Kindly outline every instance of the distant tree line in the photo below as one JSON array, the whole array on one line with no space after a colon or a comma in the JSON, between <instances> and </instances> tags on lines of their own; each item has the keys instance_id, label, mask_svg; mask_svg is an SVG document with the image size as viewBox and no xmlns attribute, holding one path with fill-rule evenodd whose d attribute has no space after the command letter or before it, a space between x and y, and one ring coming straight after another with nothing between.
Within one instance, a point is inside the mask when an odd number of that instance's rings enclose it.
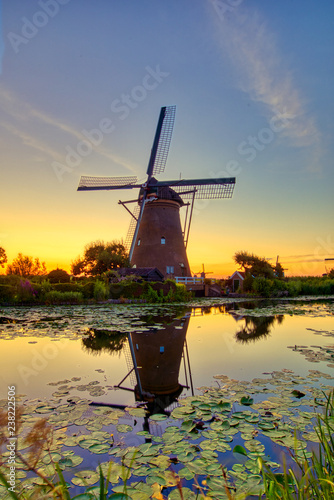
<instances>
[{"instance_id":1,"label":"distant tree line","mask_svg":"<svg viewBox=\"0 0 334 500\"><path fill-rule=\"evenodd\" d=\"M107 243L96 241L85 246L83 255L72 262L71 267L72 276L64 270L57 268L48 273L45 263L36 258L26 256L21 253L6 267L6 275L0 275L0 303L32 303L36 302L57 303L77 303L86 300L130 299L143 300L151 302L172 302L178 300L186 300L190 298L184 287L168 280L164 283L151 284L144 282L137 276L130 275L125 278L120 276L116 271L121 268L130 266L128 255L122 242L114 241ZM334 268L330 271L326 277L313 277L285 278L281 264L271 265L268 260L245 251L238 251L234 256L234 260L245 274L243 285L243 292L266 297L285 295L293 296L302 295L325 295L334 294ZM0 246L0 265L3 269L8 260L5 250ZM226 282L221 280L221 285L224 294Z\"/></svg>"}]
</instances>

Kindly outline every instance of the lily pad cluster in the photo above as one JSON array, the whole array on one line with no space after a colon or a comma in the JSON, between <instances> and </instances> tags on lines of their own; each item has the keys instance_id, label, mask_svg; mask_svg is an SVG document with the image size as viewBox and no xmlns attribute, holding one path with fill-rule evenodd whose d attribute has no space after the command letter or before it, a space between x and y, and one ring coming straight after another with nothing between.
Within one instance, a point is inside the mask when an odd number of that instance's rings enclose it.
<instances>
[{"instance_id":1,"label":"lily pad cluster","mask_svg":"<svg viewBox=\"0 0 334 500\"><path fill-rule=\"evenodd\" d=\"M295 345L296 346L288 346L291 350L298 352L303 355L308 362L317 363L321 361L327 362L327 366L330 368L334 368L334 344L329 345L321 346L312 345L311 347Z\"/></svg>"},{"instance_id":2,"label":"lily pad cluster","mask_svg":"<svg viewBox=\"0 0 334 500\"><path fill-rule=\"evenodd\" d=\"M303 301L299 299L295 298L280 300L273 300L272 298L268 304L266 300L260 301L247 301L247 305L243 302L236 303L236 307L238 314L243 315L257 317L279 315L306 315L313 318L332 316L334 313L334 304L333 300L323 300L319 303L320 297L303 297Z\"/></svg>"},{"instance_id":3,"label":"lily pad cluster","mask_svg":"<svg viewBox=\"0 0 334 500\"><path fill-rule=\"evenodd\" d=\"M144 407L131 406L123 410L100 406L90 406L90 400L70 395L69 380L62 380L57 383L58 394L48 401L26 400L23 396L19 397L24 403L23 426L17 441L17 450L28 460L30 450L24 443L25 434L40 417L45 417L54 428L52 443L47 451L41 454L37 467L43 474L55 480L54 463L58 463L67 481L75 487L82 487L94 498L98 493L99 463L104 474L108 476L114 493L122 493L126 483L127 495L134 500L145 500L162 491L168 494L168 498L178 498L178 486L182 480L185 498L195 498L195 490L199 487L208 497L227 499L225 486L241 494L258 494L262 487L259 457L273 470L279 469L279 454L288 448L299 457L310 454L308 443L318 443L318 437L314 430L315 411L319 411L326 391L333 390L332 375L311 369L308 377L301 377L289 370L283 369L249 381L239 381L223 375L215 375L216 386L199 388L200 394L180 399L178 404L169 415L162 414L150 415ZM39 477L26 476L23 466L18 459L19 488L23 491L31 491L44 481ZM6 499L6 492L0 487L0 494ZM98 385L93 382L85 385L92 388ZM7 400L1 400L0 406L5 407ZM134 438L142 444L133 446Z\"/></svg>"},{"instance_id":4,"label":"lily pad cluster","mask_svg":"<svg viewBox=\"0 0 334 500\"><path fill-rule=\"evenodd\" d=\"M72 340L83 338L92 329L110 330L110 332L127 333L134 331L140 332L150 331L153 327L157 330L165 328L163 324L155 321L153 326L147 320L150 316L173 317L184 314L185 306L146 305L107 304L102 306L94 305L61 306L25 308L11 307L6 308L6 316L1 316L0 329L0 339L12 340L18 337L48 337L55 341L64 338Z\"/></svg>"}]
</instances>

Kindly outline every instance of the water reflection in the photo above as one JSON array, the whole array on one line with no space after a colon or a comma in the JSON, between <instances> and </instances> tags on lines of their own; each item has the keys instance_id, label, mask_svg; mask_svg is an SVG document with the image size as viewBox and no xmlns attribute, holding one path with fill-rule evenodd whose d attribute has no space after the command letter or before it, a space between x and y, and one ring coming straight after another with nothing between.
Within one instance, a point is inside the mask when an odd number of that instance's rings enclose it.
<instances>
[{"instance_id":1,"label":"water reflection","mask_svg":"<svg viewBox=\"0 0 334 500\"><path fill-rule=\"evenodd\" d=\"M144 402L150 414L163 413L169 415L182 392L186 389L194 394L186 336L191 317L201 315L230 315L238 324L234 335L237 343L246 343L255 342L268 336L275 325L281 325L284 319L284 315L258 316L247 316L241 311L238 304L229 304L206 307L196 307L179 311L182 315L175 319L175 314L166 316L151 315L138 318L138 322L143 326L137 330L127 333L112 330L91 328L82 341L85 349L94 354L103 351L124 355L127 365L127 371L120 375L120 382L114 387L126 391L131 391L134 395L135 402Z\"/></svg>"},{"instance_id":2,"label":"water reflection","mask_svg":"<svg viewBox=\"0 0 334 500\"><path fill-rule=\"evenodd\" d=\"M137 401L147 401L153 414L157 412L161 413L177 399L185 387L188 389L192 386L190 365L186 340L186 335L189 323L189 316L174 321L163 329L157 331L137 333L135 332L129 335L129 345L132 346L132 357L135 370L137 370L137 383L135 387L135 395ZM181 385L179 381L179 375L182 361L185 374L186 385Z\"/></svg>"},{"instance_id":3,"label":"water reflection","mask_svg":"<svg viewBox=\"0 0 334 500\"><path fill-rule=\"evenodd\" d=\"M94 354L103 351L108 351L112 354L122 352L126 359L128 371L123 378L115 387L127 391L133 392L136 402L145 402L150 415L157 413L164 413L169 415L173 408L173 405L184 389L190 389L194 395L186 337L191 314L187 313L180 318L176 319L169 317L150 316L141 319L145 325L146 331L136 331L126 334L111 330L90 329L82 341L84 348ZM179 382L181 367L184 384Z\"/></svg>"},{"instance_id":4,"label":"water reflection","mask_svg":"<svg viewBox=\"0 0 334 500\"><path fill-rule=\"evenodd\" d=\"M112 354L116 353L120 354L127 340L127 334L111 330L102 329L90 328L86 334L82 341L84 348L92 354L96 355L103 351L108 352Z\"/></svg>"},{"instance_id":5,"label":"water reflection","mask_svg":"<svg viewBox=\"0 0 334 500\"><path fill-rule=\"evenodd\" d=\"M236 321L243 321L244 324L235 334L236 341L244 344L251 342L255 342L268 336L269 336L272 329L276 325L282 324L284 319L284 315L267 316L260 317L248 316L239 316L235 314L231 313Z\"/></svg>"}]
</instances>

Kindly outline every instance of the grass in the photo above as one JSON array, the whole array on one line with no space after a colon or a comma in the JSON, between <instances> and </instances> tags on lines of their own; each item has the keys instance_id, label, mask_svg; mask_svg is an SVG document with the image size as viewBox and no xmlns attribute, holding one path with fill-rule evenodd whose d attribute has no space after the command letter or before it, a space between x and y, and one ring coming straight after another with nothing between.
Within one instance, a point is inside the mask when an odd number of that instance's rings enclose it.
<instances>
[{"instance_id":1,"label":"grass","mask_svg":"<svg viewBox=\"0 0 334 500\"><path fill-rule=\"evenodd\" d=\"M313 451L311 459L307 459L305 455L302 460L295 456L293 457L294 463L297 467L297 473L291 468L287 469L284 463L284 474L275 474L270 471L262 464L263 481L265 498L272 499L279 499L288 500L293 499L304 500L308 499L331 500L334 498L334 390L330 395L326 397L325 410L324 414L317 414L317 423L315 430L319 438L320 444L317 452Z\"/></svg>"}]
</instances>

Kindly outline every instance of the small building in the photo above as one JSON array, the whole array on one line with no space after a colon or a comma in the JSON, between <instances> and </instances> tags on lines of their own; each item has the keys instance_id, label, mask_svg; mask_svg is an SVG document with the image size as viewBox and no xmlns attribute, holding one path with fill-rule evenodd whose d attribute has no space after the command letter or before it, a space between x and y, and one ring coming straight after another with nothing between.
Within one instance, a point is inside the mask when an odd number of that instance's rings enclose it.
<instances>
[{"instance_id":1,"label":"small building","mask_svg":"<svg viewBox=\"0 0 334 500\"><path fill-rule=\"evenodd\" d=\"M228 285L233 293L237 292L238 290L243 291L243 284L245 277L245 272L237 271L235 271L230 277L228 281Z\"/></svg>"},{"instance_id":2,"label":"small building","mask_svg":"<svg viewBox=\"0 0 334 500\"><path fill-rule=\"evenodd\" d=\"M156 282L160 282L164 281L164 277L162 273L155 267L144 267L140 268L133 267L131 268L123 268L117 269L117 273L118 273L120 277L124 277L134 275L141 279L145 281Z\"/></svg>"}]
</instances>

